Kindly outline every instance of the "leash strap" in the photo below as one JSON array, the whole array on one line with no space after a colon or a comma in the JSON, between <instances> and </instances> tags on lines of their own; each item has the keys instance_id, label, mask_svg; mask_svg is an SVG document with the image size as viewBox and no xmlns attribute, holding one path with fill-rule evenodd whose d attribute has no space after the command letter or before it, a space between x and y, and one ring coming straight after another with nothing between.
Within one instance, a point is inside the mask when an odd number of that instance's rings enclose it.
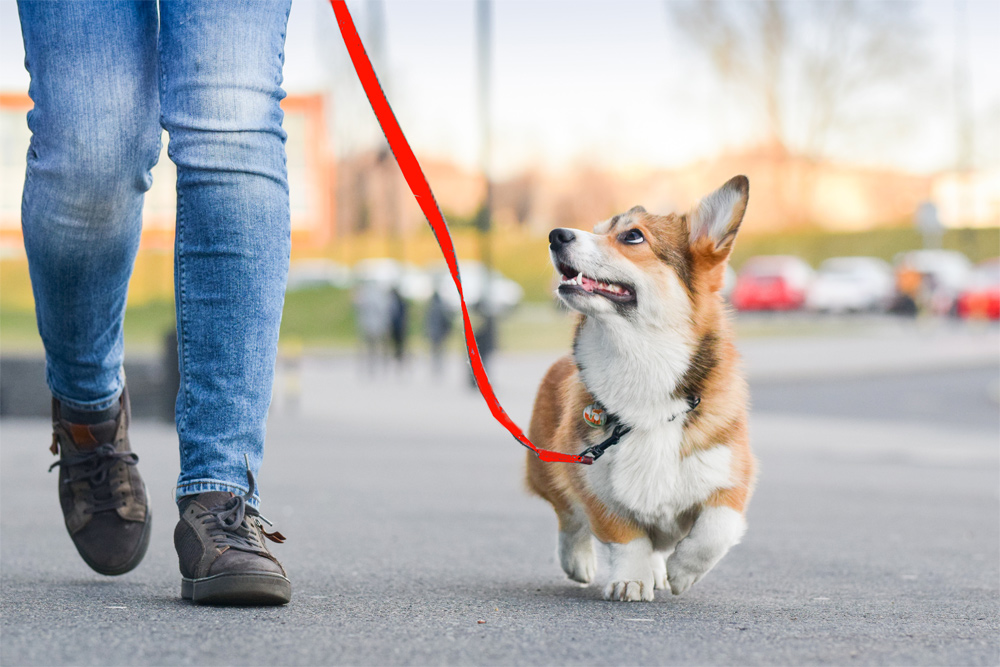
<instances>
[{"instance_id":1,"label":"leash strap","mask_svg":"<svg viewBox=\"0 0 1000 667\"><path fill-rule=\"evenodd\" d=\"M594 459L588 456L564 454L536 447L504 411L491 386L478 349L461 283L455 251L447 225L424 174L397 121L377 78L344 0L330 0L343 38L356 72L389 145L409 187L433 231L460 297L465 339L475 381L494 418L504 426L518 442L530 449L543 461L592 464Z\"/></svg>"}]
</instances>

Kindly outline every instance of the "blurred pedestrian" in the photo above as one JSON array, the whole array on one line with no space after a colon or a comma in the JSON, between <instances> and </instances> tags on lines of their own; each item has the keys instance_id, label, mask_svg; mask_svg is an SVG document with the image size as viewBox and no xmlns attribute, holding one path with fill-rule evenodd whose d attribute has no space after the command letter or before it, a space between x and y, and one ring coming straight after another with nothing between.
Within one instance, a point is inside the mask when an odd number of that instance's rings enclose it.
<instances>
[{"instance_id":1,"label":"blurred pedestrian","mask_svg":"<svg viewBox=\"0 0 1000 667\"><path fill-rule=\"evenodd\" d=\"M480 303L477 309L480 314L480 324L474 329L474 334L484 369L489 372L492 357L497 347L496 315L492 312L492 308L481 307ZM472 388L476 387L475 377L470 368L469 378Z\"/></svg>"},{"instance_id":2,"label":"blurred pedestrian","mask_svg":"<svg viewBox=\"0 0 1000 667\"><path fill-rule=\"evenodd\" d=\"M891 308L892 312L899 315L915 317L918 311L918 299L921 291L922 275L917 271L907 266L903 266L896 272L896 297Z\"/></svg>"},{"instance_id":3,"label":"blurred pedestrian","mask_svg":"<svg viewBox=\"0 0 1000 667\"><path fill-rule=\"evenodd\" d=\"M393 350L393 355L399 367L403 366L405 362L408 331L408 306L397 285L390 290L390 333Z\"/></svg>"},{"instance_id":4,"label":"blurred pedestrian","mask_svg":"<svg viewBox=\"0 0 1000 667\"><path fill-rule=\"evenodd\" d=\"M392 298L389 291L375 281L365 281L358 286L355 293L354 302L359 330L362 356L371 375L387 360L392 316Z\"/></svg>"},{"instance_id":5,"label":"blurred pedestrian","mask_svg":"<svg viewBox=\"0 0 1000 667\"><path fill-rule=\"evenodd\" d=\"M428 304L425 316L424 329L430 345L432 368L435 375L441 375L443 369L444 347L453 327L453 319L452 314L441 297L439 292L436 288Z\"/></svg>"},{"instance_id":6,"label":"blurred pedestrian","mask_svg":"<svg viewBox=\"0 0 1000 667\"><path fill-rule=\"evenodd\" d=\"M144 193L150 188L164 129L169 133L169 154L178 169L175 275L180 388L175 407L181 469L175 492L180 517L174 533L184 598L215 604L283 604L290 600L291 588L283 567L264 544L271 535L262 528L256 478L262 459L290 250L290 217L280 88L289 0L122 2L19 0L18 6L34 108L27 114L31 135L22 205L22 227L51 394L59 498L67 529L83 561L100 574L119 575L136 567L145 555L150 535L149 499L129 441L130 406L123 368L123 320L129 280L139 244Z\"/></svg>"}]
</instances>

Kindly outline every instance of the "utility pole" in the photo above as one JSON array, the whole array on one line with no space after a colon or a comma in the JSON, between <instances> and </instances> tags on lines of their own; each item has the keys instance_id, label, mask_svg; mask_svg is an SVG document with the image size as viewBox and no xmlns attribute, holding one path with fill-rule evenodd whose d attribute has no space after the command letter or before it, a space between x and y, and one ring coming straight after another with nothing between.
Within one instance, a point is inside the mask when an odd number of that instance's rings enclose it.
<instances>
[{"instance_id":1,"label":"utility pole","mask_svg":"<svg viewBox=\"0 0 1000 667\"><path fill-rule=\"evenodd\" d=\"M397 174L394 166L395 160L387 143L383 139L379 144L376 156L375 170L382 178L384 190L384 213L386 217L386 226L385 230L388 240L388 254L399 262L404 260L404 254L401 214L397 189ZM374 67L379 74L379 81L387 96L391 95L390 90L390 76L386 42L385 15L385 0L368 0L367 6L368 14L370 51Z\"/></svg>"},{"instance_id":2,"label":"utility pole","mask_svg":"<svg viewBox=\"0 0 1000 667\"><path fill-rule=\"evenodd\" d=\"M493 255L492 250L492 206L493 200L491 123L492 5L491 0L477 0L476 9L478 84L478 100L480 135L480 154L481 168L485 181L485 197L477 218L481 260L485 271L483 290L480 300L480 310L483 320L477 339L484 365L497 346L496 309L492 292Z\"/></svg>"},{"instance_id":3,"label":"utility pole","mask_svg":"<svg viewBox=\"0 0 1000 667\"><path fill-rule=\"evenodd\" d=\"M492 255L490 241L490 234L492 226L492 203L493 193L491 167L492 154L491 135L491 79L492 41L491 36L492 4L491 0L477 0L476 6L478 85L477 89L480 137L480 167L485 180L485 198L477 219L477 227L480 233L482 262L488 269L492 269Z\"/></svg>"},{"instance_id":4,"label":"utility pole","mask_svg":"<svg viewBox=\"0 0 1000 667\"><path fill-rule=\"evenodd\" d=\"M967 8L965 0L956 0L954 5L955 15L955 25L953 75L957 131L956 167L959 172L964 174L972 168L973 134L973 126L968 75L967 40Z\"/></svg>"},{"instance_id":5,"label":"utility pole","mask_svg":"<svg viewBox=\"0 0 1000 667\"><path fill-rule=\"evenodd\" d=\"M967 51L967 6L965 0L956 0L954 4L954 45L953 76L956 119L956 168L959 184L955 215L955 222L962 226L972 221L974 210L972 178L973 156L973 115L971 109Z\"/></svg>"}]
</instances>

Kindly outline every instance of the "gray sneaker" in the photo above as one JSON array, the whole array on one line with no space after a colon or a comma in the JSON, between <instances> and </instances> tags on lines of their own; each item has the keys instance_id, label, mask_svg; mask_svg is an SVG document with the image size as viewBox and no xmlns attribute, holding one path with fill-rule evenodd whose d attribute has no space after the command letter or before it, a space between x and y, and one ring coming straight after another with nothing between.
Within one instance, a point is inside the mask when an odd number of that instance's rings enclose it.
<instances>
[{"instance_id":1,"label":"gray sneaker","mask_svg":"<svg viewBox=\"0 0 1000 667\"><path fill-rule=\"evenodd\" d=\"M182 576L182 597L196 603L227 605L279 605L289 603L291 596L291 585L281 564L265 546L265 538L280 544L285 538L279 532L269 533L264 530L260 513L246 502L254 496L255 480L248 469L249 491L244 497L227 492L206 492L181 501L181 519L175 529L174 540Z\"/></svg>"},{"instance_id":2,"label":"gray sneaker","mask_svg":"<svg viewBox=\"0 0 1000 667\"><path fill-rule=\"evenodd\" d=\"M106 575L119 575L134 569L145 555L150 539L151 516L145 486L136 466L139 457L131 451L128 435L130 419L130 405L127 390L122 393L120 411L116 419L96 424L73 424L62 419L59 401L53 398L53 440L51 451L61 458L49 468L59 467L59 497L67 529L76 548L83 559L93 570Z\"/></svg>"}]
</instances>

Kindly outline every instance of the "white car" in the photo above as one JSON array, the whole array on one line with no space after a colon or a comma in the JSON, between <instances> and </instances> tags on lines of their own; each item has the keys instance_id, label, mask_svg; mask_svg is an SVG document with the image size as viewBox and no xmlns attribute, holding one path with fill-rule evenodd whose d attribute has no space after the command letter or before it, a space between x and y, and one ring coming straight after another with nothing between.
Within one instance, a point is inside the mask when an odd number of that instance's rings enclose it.
<instances>
[{"instance_id":1,"label":"white car","mask_svg":"<svg viewBox=\"0 0 1000 667\"><path fill-rule=\"evenodd\" d=\"M872 257L854 256L856 257L834 257L823 262L808 290L806 298L806 307L813 311L839 313L883 310L888 307L894 294L894 280L892 270L888 263L880 259Z\"/></svg>"}]
</instances>

